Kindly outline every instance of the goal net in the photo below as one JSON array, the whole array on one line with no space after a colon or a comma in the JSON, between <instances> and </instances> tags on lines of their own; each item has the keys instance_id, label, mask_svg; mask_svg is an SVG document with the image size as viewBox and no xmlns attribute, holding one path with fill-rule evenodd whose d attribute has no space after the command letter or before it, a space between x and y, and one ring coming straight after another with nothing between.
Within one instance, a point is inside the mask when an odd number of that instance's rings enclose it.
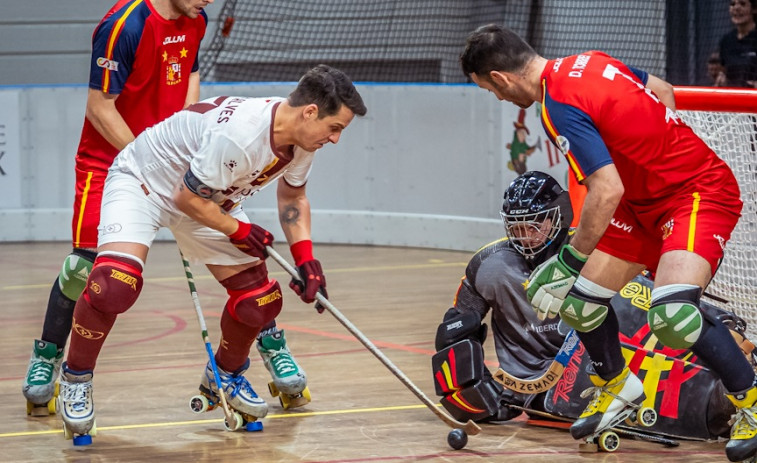
<instances>
[{"instance_id":1,"label":"goal net","mask_svg":"<svg viewBox=\"0 0 757 463\"><path fill-rule=\"evenodd\" d=\"M723 89L692 87L676 87L676 105L684 120L732 169L739 183L743 203L742 216L726 247L724 259L713 280L706 291L714 296L727 300L728 304L714 303L734 312L745 320L752 342L757 338L757 113L757 90Z\"/></svg>"}]
</instances>

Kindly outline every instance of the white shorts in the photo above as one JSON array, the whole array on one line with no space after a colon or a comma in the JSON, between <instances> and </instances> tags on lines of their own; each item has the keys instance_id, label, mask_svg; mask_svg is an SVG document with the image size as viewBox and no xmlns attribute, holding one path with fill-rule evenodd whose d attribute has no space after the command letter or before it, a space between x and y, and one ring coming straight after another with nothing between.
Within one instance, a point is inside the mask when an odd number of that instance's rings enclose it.
<instances>
[{"instance_id":1,"label":"white shorts","mask_svg":"<svg viewBox=\"0 0 757 463\"><path fill-rule=\"evenodd\" d=\"M244 253L231 244L228 237L221 232L200 224L179 211L171 199L152 193L148 194L139 179L130 174L111 169L106 180L102 201L98 241L98 245L119 242L138 243L150 247L160 227L166 227L171 230L181 251L190 262L215 265L231 265L255 262L257 258ZM247 222L248 218L240 206L228 213L239 220Z\"/></svg>"}]
</instances>

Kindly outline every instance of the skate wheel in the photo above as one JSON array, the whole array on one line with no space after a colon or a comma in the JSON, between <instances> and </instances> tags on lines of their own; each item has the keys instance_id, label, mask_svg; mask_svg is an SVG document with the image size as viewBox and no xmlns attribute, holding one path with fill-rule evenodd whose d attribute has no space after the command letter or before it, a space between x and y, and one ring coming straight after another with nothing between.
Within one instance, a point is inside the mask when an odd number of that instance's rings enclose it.
<instances>
[{"instance_id":1,"label":"skate wheel","mask_svg":"<svg viewBox=\"0 0 757 463\"><path fill-rule=\"evenodd\" d=\"M47 403L47 410L49 415L55 415L56 413L56 399L54 398Z\"/></svg>"},{"instance_id":2,"label":"skate wheel","mask_svg":"<svg viewBox=\"0 0 757 463\"><path fill-rule=\"evenodd\" d=\"M287 396L286 407L284 407L284 403L282 403L282 407L286 409L296 408L304 406L311 402L311 397L309 388L306 386L300 393L295 396L291 395Z\"/></svg>"},{"instance_id":3,"label":"skate wheel","mask_svg":"<svg viewBox=\"0 0 757 463\"><path fill-rule=\"evenodd\" d=\"M637 414L637 423L642 426L646 427L650 427L656 423L657 417L657 412L653 408L647 407L642 407Z\"/></svg>"},{"instance_id":4,"label":"skate wheel","mask_svg":"<svg viewBox=\"0 0 757 463\"><path fill-rule=\"evenodd\" d=\"M27 400L26 406L26 410L27 416L31 415L35 405L28 401Z\"/></svg>"},{"instance_id":5,"label":"skate wheel","mask_svg":"<svg viewBox=\"0 0 757 463\"><path fill-rule=\"evenodd\" d=\"M280 404L284 410L286 410L290 407L291 403L289 397L283 394L282 394L278 396Z\"/></svg>"},{"instance_id":6,"label":"skate wheel","mask_svg":"<svg viewBox=\"0 0 757 463\"><path fill-rule=\"evenodd\" d=\"M64 422L63 424L63 428L64 438L67 439L72 439L73 437L73 435Z\"/></svg>"},{"instance_id":7,"label":"skate wheel","mask_svg":"<svg viewBox=\"0 0 757 463\"><path fill-rule=\"evenodd\" d=\"M280 396L280 393L274 382L269 382L268 384L268 388L271 395L274 397Z\"/></svg>"},{"instance_id":8,"label":"skate wheel","mask_svg":"<svg viewBox=\"0 0 757 463\"><path fill-rule=\"evenodd\" d=\"M262 422L258 421L252 421L247 423L246 423L245 427L248 432L259 432L263 430L263 426Z\"/></svg>"},{"instance_id":9,"label":"skate wheel","mask_svg":"<svg viewBox=\"0 0 757 463\"><path fill-rule=\"evenodd\" d=\"M228 419L224 417L224 425L227 431L231 431L231 432L235 431L239 429L244 425L244 421L242 417L238 412L234 411L232 415L234 421L230 424Z\"/></svg>"},{"instance_id":10,"label":"skate wheel","mask_svg":"<svg viewBox=\"0 0 757 463\"><path fill-rule=\"evenodd\" d=\"M208 411L210 407L209 401L205 396L201 395L196 395L198 396L193 396L190 400L189 404L190 408L193 412L199 414Z\"/></svg>"},{"instance_id":11,"label":"skate wheel","mask_svg":"<svg viewBox=\"0 0 757 463\"><path fill-rule=\"evenodd\" d=\"M96 421L97 420L93 421L93 425L89 432L88 433L90 436L95 437L97 434L97 428Z\"/></svg>"},{"instance_id":12,"label":"skate wheel","mask_svg":"<svg viewBox=\"0 0 757 463\"><path fill-rule=\"evenodd\" d=\"M92 445L92 436L89 434L86 434L82 435L78 435L73 437L73 445L78 446Z\"/></svg>"},{"instance_id":13,"label":"skate wheel","mask_svg":"<svg viewBox=\"0 0 757 463\"><path fill-rule=\"evenodd\" d=\"M600 435L597 443L600 449L606 452L614 452L619 448L620 444L620 438L615 432L611 431L605 431Z\"/></svg>"}]
</instances>

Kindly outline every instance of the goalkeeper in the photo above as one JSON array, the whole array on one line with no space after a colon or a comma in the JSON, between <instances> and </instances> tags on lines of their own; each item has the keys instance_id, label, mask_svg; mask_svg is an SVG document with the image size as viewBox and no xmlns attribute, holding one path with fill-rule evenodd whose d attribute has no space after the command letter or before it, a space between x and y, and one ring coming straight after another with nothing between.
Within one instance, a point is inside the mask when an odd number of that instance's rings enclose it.
<instances>
[{"instance_id":1,"label":"goalkeeper","mask_svg":"<svg viewBox=\"0 0 757 463\"><path fill-rule=\"evenodd\" d=\"M457 420L500 421L512 419L522 413L507 405L515 405L576 419L587 401L578 397L584 385L590 386L586 366L591 362L581 345L568 366L579 375L566 374L552 391L532 395L517 393L504 388L492 378L483 362L481 346L486 338L487 326L481 322L491 310L491 328L499 367L515 377L526 379L538 378L551 364L571 328L558 318L540 320L531 308L522 283L535 267L556 254L569 238L569 225L573 217L569 196L550 175L540 172L528 172L514 180L505 192L502 213L507 237L484 246L470 260L452 306L447 312L437 331L436 344L437 353L433 360L434 383L443 405ZM667 396L661 393L649 399L660 416L650 431L686 438L711 439L728 435L728 421L735 408L724 398L722 383L706 368L700 365L689 350L674 351L659 345L654 346L657 354L643 350L650 342L645 318L648 306L638 294L650 294L652 283L649 279L639 276L610 303L623 327L618 342L623 341L623 353L630 358L660 357L646 373L646 382L674 376L667 369L678 368L686 371L685 380L675 384L667 383ZM714 315L743 332L743 322L727 312L708 306ZM451 350L455 371L449 371Z\"/></svg>"}]
</instances>

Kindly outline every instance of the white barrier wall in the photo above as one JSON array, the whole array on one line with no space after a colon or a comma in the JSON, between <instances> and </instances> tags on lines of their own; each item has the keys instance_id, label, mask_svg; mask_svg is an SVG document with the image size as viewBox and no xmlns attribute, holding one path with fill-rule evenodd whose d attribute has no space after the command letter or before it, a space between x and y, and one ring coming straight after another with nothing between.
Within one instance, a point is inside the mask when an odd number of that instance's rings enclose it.
<instances>
[{"instance_id":1,"label":"white barrier wall","mask_svg":"<svg viewBox=\"0 0 757 463\"><path fill-rule=\"evenodd\" d=\"M528 169L548 171L564 184L566 164L543 134L535 105L522 115L514 105L499 102L489 93L470 85L418 85L358 84L369 111L366 117L356 118L337 144L320 149L307 188L313 210L313 237L315 242L409 246L473 250L503 234L499 213L504 189L517 174L509 168L510 144L516 135L516 124L522 121L527 145L535 147L527 158ZM74 188L74 157L83 120L86 88L82 86L0 88L0 241L69 240ZM231 95L254 96L288 95L295 84L203 84L201 96ZM283 240L275 208L275 188L268 188L243 205L251 219ZM171 238L165 230L159 237Z\"/></svg>"}]
</instances>

